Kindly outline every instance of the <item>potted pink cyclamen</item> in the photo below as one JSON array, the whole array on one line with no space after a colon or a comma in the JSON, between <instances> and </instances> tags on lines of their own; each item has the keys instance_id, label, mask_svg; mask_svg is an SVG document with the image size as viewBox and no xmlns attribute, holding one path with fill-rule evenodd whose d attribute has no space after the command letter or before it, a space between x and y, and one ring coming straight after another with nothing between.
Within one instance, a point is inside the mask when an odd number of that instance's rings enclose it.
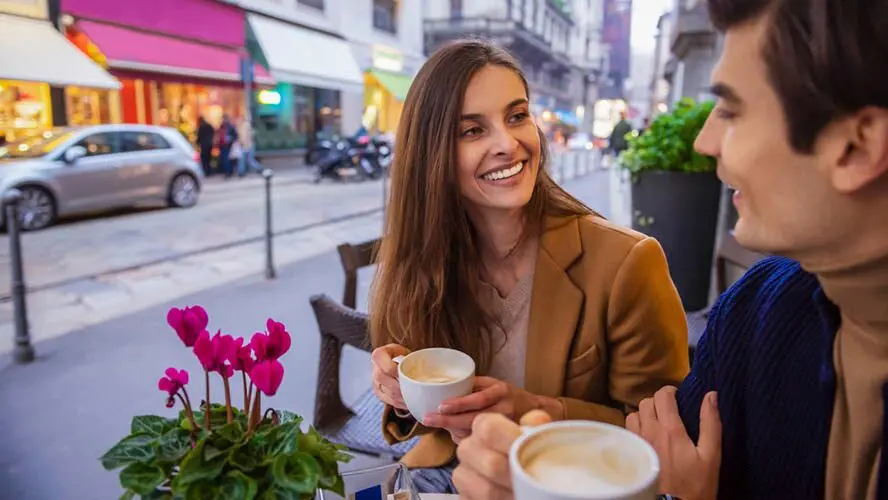
<instances>
[{"instance_id":1,"label":"potted pink cyclamen","mask_svg":"<svg viewBox=\"0 0 888 500\"><path fill-rule=\"evenodd\" d=\"M169 310L167 321L187 347L192 348L204 371L205 397L198 408L193 408L191 397L186 389L190 378L187 371L169 367L158 383L158 388L167 394L166 406L171 409L177 402L183 406L177 417L169 418L153 415L137 416L132 419L131 432L100 458L107 471L121 468L120 481L125 491L122 498L183 499L200 498L261 499L312 499L319 488L343 495L343 484L338 465L352 458L343 452L344 447L329 442L310 427L307 433L301 430L302 418L289 412L271 409L262 410L262 395L274 396L282 381L285 370L278 359L290 349L291 339L284 325L268 319L265 332L255 333L246 346L243 339L220 333L211 336L208 330L208 315L201 306ZM224 404L210 404L210 377L213 372L221 377L224 385ZM238 408L232 401L230 379L240 372L244 406Z\"/></svg>"}]
</instances>

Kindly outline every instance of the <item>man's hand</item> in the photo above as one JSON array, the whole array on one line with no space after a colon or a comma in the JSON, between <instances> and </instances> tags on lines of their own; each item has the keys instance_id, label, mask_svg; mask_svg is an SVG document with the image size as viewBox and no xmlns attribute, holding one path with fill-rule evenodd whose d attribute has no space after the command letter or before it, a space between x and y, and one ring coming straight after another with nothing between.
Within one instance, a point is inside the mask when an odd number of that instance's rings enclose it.
<instances>
[{"instance_id":1,"label":"man's hand","mask_svg":"<svg viewBox=\"0 0 888 500\"><path fill-rule=\"evenodd\" d=\"M427 415L423 420L423 424L429 427L443 428L448 430L457 444L471 433L474 420L482 413L497 413L503 415L514 422L520 416L538 407L536 397L526 391L517 388L505 382L489 377L475 377L474 392L469 395L445 401L439 406L439 412Z\"/></svg>"},{"instance_id":2,"label":"man's hand","mask_svg":"<svg viewBox=\"0 0 888 500\"><path fill-rule=\"evenodd\" d=\"M639 412L630 414L626 421L626 428L642 437L654 447L660 460L660 493L676 496L684 500L709 500L717 498L719 470L721 460L721 442L722 428L717 405L716 392L710 392L704 398L700 412L700 433L697 446L690 439L679 414L676 402L676 387L665 387L657 392L654 397L643 400L639 406Z\"/></svg>"},{"instance_id":3,"label":"man's hand","mask_svg":"<svg viewBox=\"0 0 888 500\"><path fill-rule=\"evenodd\" d=\"M379 400L400 410L407 410L406 405L403 400L398 377L398 366L393 360L396 356L407 355L410 351L406 348L396 344L391 344L374 349L371 355L373 365L372 369L373 391Z\"/></svg>"},{"instance_id":4,"label":"man's hand","mask_svg":"<svg viewBox=\"0 0 888 500\"><path fill-rule=\"evenodd\" d=\"M457 452L459 463L453 474L453 482L462 499L471 500L511 500L513 496L508 456L511 445L521 434L520 426L501 414L483 414L475 418L470 436L459 445ZM551 421L551 417L543 411L534 411L521 418L521 424L527 426L541 425Z\"/></svg>"}]
</instances>

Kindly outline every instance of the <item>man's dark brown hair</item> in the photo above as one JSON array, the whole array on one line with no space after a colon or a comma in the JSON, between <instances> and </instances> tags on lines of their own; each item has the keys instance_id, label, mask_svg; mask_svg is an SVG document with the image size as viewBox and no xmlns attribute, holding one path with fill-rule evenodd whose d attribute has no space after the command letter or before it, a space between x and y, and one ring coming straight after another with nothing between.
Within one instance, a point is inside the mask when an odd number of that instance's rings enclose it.
<instances>
[{"instance_id":1,"label":"man's dark brown hair","mask_svg":"<svg viewBox=\"0 0 888 500\"><path fill-rule=\"evenodd\" d=\"M763 54L771 82L781 100L788 120L790 141L793 147L802 152L810 153L820 132L832 121L870 106L888 108L888 0L707 0L713 24L722 32L767 15L770 24Z\"/></svg>"}]
</instances>

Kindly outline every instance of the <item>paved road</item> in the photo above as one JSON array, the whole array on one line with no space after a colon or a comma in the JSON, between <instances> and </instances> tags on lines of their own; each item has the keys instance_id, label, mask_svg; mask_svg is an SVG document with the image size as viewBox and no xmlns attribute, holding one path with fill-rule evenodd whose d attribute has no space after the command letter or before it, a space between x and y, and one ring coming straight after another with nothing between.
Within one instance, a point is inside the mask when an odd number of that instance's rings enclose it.
<instances>
[{"instance_id":1,"label":"paved road","mask_svg":"<svg viewBox=\"0 0 888 500\"><path fill-rule=\"evenodd\" d=\"M40 359L29 366L10 365L9 358L0 356L0 398L4 403L0 418L0 499L108 499L120 494L115 474L105 472L96 459L126 432L131 415L152 413L165 414L163 395L156 388L156 381L167 367L176 366L197 373L195 360L164 323L165 310L172 305L202 304L209 310L212 327L224 327L227 334L248 335L262 327L268 315L287 324L294 340L291 351L283 359L286 369L285 382L272 404L310 417L317 369L318 333L307 299L315 293L342 294L342 275L336 255L328 251L282 268L278 280L266 281L258 274L173 300L152 304L149 308L35 344ZM606 216L611 214L609 173L598 172L567 184L567 188ZM368 356L348 348L343 363L343 393L348 401L367 391ZM363 308L372 269L360 275L359 308ZM374 220L368 230L378 232L379 227Z\"/></svg>"}]
</instances>

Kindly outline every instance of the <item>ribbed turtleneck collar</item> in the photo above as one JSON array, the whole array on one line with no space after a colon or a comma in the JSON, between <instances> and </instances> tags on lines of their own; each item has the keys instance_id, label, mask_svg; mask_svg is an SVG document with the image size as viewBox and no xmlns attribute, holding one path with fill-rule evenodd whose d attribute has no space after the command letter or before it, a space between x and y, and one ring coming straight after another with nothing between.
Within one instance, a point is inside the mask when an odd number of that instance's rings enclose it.
<instances>
[{"instance_id":1,"label":"ribbed turtleneck collar","mask_svg":"<svg viewBox=\"0 0 888 500\"><path fill-rule=\"evenodd\" d=\"M827 297L838 306L842 314L843 320L849 320L866 329L873 329L888 333L888 254L882 257L858 265L836 269L822 270L808 269L817 275ZM888 335L885 335L886 342L888 342Z\"/></svg>"}]
</instances>

